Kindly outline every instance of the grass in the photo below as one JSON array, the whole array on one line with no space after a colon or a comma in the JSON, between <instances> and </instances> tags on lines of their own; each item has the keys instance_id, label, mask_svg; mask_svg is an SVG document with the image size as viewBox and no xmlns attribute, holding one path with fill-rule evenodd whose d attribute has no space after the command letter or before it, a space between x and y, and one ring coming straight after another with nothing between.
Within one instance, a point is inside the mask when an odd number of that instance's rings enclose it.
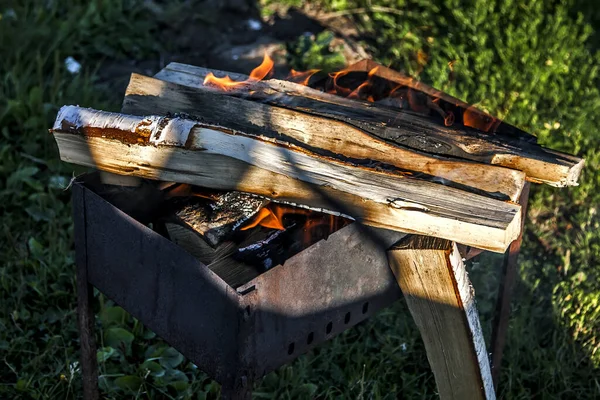
<instances>
[{"instance_id":1,"label":"grass","mask_svg":"<svg viewBox=\"0 0 600 400\"><path fill-rule=\"evenodd\" d=\"M376 59L419 76L423 80L500 115L537 136L546 145L585 156L587 163L580 187L567 189L534 186L499 394L505 398L600 398L600 244L598 208L600 201L600 155L598 151L600 106L596 25L600 19L591 1L441 1L400 0L376 2L383 7L397 6L404 13L368 12L352 14L365 35L365 43ZM56 148L47 130L61 104L75 104L108 109L118 109L118 97L99 80L97 71L103 60L157 59L163 47L177 50L177 43L163 43L161 33L165 22L144 8L142 0L68 0L59 2L3 1L0 5L0 158L0 305L0 398L21 399L78 398L81 394L76 323L72 232L68 186L74 170L58 161ZM423 345L402 301L375 317L266 377L255 389L255 398L397 398L436 398L435 385L424 354ZM111 302L98 295L98 325L103 394L109 398L217 398L219 387L201 372ZM488 254L470 265L484 329L489 335L500 257ZM312 55L320 57L329 50L302 41L292 47L297 61L309 66ZM370 1L322 0L320 6L330 11L368 9ZM71 76L62 63L68 55L83 63L83 73ZM182 1L169 6L170 16L189 6ZM262 1L266 10L273 2ZM337 61L334 55L323 60Z\"/></svg>"}]
</instances>

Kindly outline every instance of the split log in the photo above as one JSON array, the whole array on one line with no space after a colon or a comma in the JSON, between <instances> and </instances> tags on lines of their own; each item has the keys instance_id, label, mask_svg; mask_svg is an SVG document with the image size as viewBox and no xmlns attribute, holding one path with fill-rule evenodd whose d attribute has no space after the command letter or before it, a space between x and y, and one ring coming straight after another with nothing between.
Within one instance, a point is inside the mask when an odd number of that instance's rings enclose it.
<instances>
[{"instance_id":1,"label":"split log","mask_svg":"<svg viewBox=\"0 0 600 400\"><path fill-rule=\"evenodd\" d=\"M413 235L402 240L387 252L390 266L403 293L410 311L421 334L441 399L496 399L492 379L490 365L480 324L472 288L456 245L446 240Z\"/></svg>"},{"instance_id":2,"label":"split log","mask_svg":"<svg viewBox=\"0 0 600 400\"><path fill-rule=\"evenodd\" d=\"M453 157L515 169L525 172L529 181L560 187L576 185L584 162L582 158L544 148L519 135L517 138L503 135L492 135L469 128L434 124L426 117L407 111L393 111L371 103L348 99L318 91L295 83L275 80L266 80L233 90L219 91L203 85L204 78L208 72L232 75L233 79L243 80L244 76L176 63L171 63L155 76L159 79L204 90L211 90L216 93L266 101L270 104L297 109L317 115L325 115L331 118L337 117L365 131L413 150L420 150L426 153Z\"/></svg>"},{"instance_id":3,"label":"split log","mask_svg":"<svg viewBox=\"0 0 600 400\"><path fill-rule=\"evenodd\" d=\"M176 209L174 216L170 216L165 219L165 225L170 239L199 260L228 284L235 289L261 274L261 270L235 259L234 255L238 252L240 247L248 243L254 243L264 238L260 229L254 229L246 232L245 238L238 244L231 236L236 227L248 220L253 211L263 206L267 201L248 194L237 192L227 192L221 199L221 205L232 213L220 209L215 213L208 213L203 205L192 199L190 203ZM239 211L226 206L238 203L243 198L250 200ZM232 197L238 197L231 204ZM217 201L216 209L220 208Z\"/></svg>"},{"instance_id":4,"label":"split log","mask_svg":"<svg viewBox=\"0 0 600 400\"><path fill-rule=\"evenodd\" d=\"M414 232L446 238L477 247L502 252L519 233L521 213L519 206L434 183L412 178L393 171L384 171L309 152L284 142L263 136L253 136L244 131L184 118L152 117L138 117L67 106L61 109L53 130L63 160L120 174L193 184L218 189L244 191L282 200L344 213L371 225L408 232Z\"/></svg>"},{"instance_id":5,"label":"split log","mask_svg":"<svg viewBox=\"0 0 600 400\"><path fill-rule=\"evenodd\" d=\"M233 232L255 215L269 201L263 198L249 194L234 191L216 194L209 203L206 199L200 199L196 197L188 197L172 201L166 208L173 208L173 214L165 217L163 222L171 240L182 247L197 258L204 264L208 265L219 259L225 258L237 250L237 245L230 240Z\"/></svg>"},{"instance_id":6,"label":"split log","mask_svg":"<svg viewBox=\"0 0 600 400\"><path fill-rule=\"evenodd\" d=\"M123 106L123 112L142 115L181 112L193 115L201 115L203 121L217 124L227 120L228 126L243 127L246 131L250 126L254 134L266 134L272 137L281 137L306 149L327 154L339 154L362 163L378 162L409 171L420 178L440 182L463 189L504 199L516 201L523 186L525 177L522 172L499 167L463 161L437 158L404 148L374 136L348 123L266 104L253 102L178 85L139 75L133 74L129 84ZM357 112L348 107L348 113ZM336 99L345 100L334 95ZM318 112L323 114L323 108Z\"/></svg>"},{"instance_id":7,"label":"split log","mask_svg":"<svg viewBox=\"0 0 600 400\"><path fill-rule=\"evenodd\" d=\"M254 225L250 222L251 229L242 228L268 201L253 195L237 192L220 193L211 202L197 197L177 198L174 204L167 204L166 208L174 207L174 215L167 216L165 225L170 239L197 258L232 287L236 288L247 283L262 273L283 262L351 222L346 219L325 214L270 204L270 213L275 208L282 228L276 229Z\"/></svg>"},{"instance_id":8,"label":"split log","mask_svg":"<svg viewBox=\"0 0 600 400\"><path fill-rule=\"evenodd\" d=\"M267 199L250 194L233 191L216 194L210 203L197 199L182 199L183 204L176 208L174 223L180 222L187 225L201 236L211 246L215 247L228 238L231 233L248 221L263 207L269 203Z\"/></svg>"}]
</instances>

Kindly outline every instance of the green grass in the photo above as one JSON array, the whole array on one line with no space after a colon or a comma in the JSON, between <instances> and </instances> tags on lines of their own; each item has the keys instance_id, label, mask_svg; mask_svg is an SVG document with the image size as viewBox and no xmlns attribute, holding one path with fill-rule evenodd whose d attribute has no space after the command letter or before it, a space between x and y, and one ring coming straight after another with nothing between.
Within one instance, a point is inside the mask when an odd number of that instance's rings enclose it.
<instances>
[{"instance_id":1,"label":"green grass","mask_svg":"<svg viewBox=\"0 0 600 400\"><path fill-rule=\"evenodd\" d=\"M598 213L600 176L599 125L600 113L598 36L592 28L600 19L592 1L576 1L399 0L376 3L403 10L403 15L378 12L355 13L356 21L366 34L366 44L377 60L419 76L425 81L504 117L508 121L536 134L544 145L585 156L587 163L579 188L562 189L534 186L499 394L506 398L600 398L600 242ZM118 96L95 77L102 60L153 59L163 47L177 50L177 43L163 43L160 33L164 23L143 7L142 0L38 1L0 2L0 218L0 398L29 399L77 398L81 395L75 308L75 290L69 192L65 189L74 171L58 161L56 146L47 131L60 105L75 104L108 109L118 109ZM397 398L436 398L433 377L427 365L423 345L402 301L393 307L266 377L255 389L256 398ZM217 398L218 386L111 302L98 295L98 325L103 393L109 398ZM489 335L500 256L486 255L471 266L484 329ZM338 61L321 44L302 41L290 46L298 65ZM368 1L328 0L319 3L330 11L370 7ZM85 66L80 76L69 75L62 63L67 56L73 56ZM424 66L415 55L420 51L428 57ZM184 1L172 5L175 14Z\"/></svg>"}]
</instances>

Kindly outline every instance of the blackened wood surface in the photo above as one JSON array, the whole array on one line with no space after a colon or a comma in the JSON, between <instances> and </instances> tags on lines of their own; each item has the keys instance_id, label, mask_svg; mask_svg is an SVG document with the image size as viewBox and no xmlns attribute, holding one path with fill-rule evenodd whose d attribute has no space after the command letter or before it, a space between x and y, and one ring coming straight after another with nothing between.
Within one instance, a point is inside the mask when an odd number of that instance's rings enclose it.
<instances>
[{"instance_id":1,"label":"blackened wood surface","mask_svg":"<svg viewBox=\"0 0 600 400\"><path fill-rule=\"evenodd\" d=\"M372 60L362 60L348 67L348 71L361 71L365 73L371 71L375 68L374 76L382 78L390 81L413 89L417 91L425 93L435 99L439 99L453 108L458 108L464 113L465 109L477 114L482 118L489 118L490 116L477 108L463 101L434 88L416 79L382 65ZM508 135L526 141L533 143L537 143L537 138L513 126L502 121L497 126L493 133Z\"/></svg>"}]
</instances>

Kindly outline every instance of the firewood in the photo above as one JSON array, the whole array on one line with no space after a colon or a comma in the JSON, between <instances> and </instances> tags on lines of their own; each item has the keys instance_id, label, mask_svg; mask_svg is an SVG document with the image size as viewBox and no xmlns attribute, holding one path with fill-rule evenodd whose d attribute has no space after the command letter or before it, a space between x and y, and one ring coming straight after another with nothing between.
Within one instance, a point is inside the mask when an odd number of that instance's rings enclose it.
<instances>
[{"instance_id":1,"label":"firewood","mask_svg":"<svg viewBox=\"0 0 600 400\"><path fill-rule=\"evenodd\" d=\"M163 206L172 210L172 214L166 216L160 222L164 224L170 239L204 264L231 286L235 288L258 276L262 271L235 258L241 247L258 242L266 238L266 234L260 229L244 231L240 228L253 218L257 212L269 202L267 199L250 194L235 191L212 193L205 189L200 193L196 193L193 188L188 185L170 187L164 198L171 198Z\"/></svg>"},{"instance_id":2,"label":"firewood","mask_svg":"<svg viewBox=\"0 0 600 400\"><path fill-rule=\"evenodd\" d=\"M298 145L310 150L327 151L354 159L380 162L396 167L409 170L420 178L438 181L476 192L483 192L494 197L516 200L524 183L524 176L522 172L494 166L437 158L406 149L368 134L364 131L346 123L279 107L273 107L266 104L251 102L232 97L222 96L173 84L134 74L131 79L123 106L123 112L129 113L146 114L154 113L163 114L174 111L203 116L206 121L217 123L224 120L231 124L242 125L249 121L257 132L266 133L272 132L273 137L287 137ZM226 110L238 110L235 114Z\"/></svg>"},{"instance_id":3,"label":"firewood","mask_svg":"<svg viewBox=\"0 0 600 400\"><path fill-rule=\"evenodd\" d=\"M173 222L187 225L201 236L210 245L215 247L228 238L229 234L238 228L250 219L263 207L268 203L267 199L250 194L233 191L218 194L210 201L194 198L182 199L175 211Z\"/></svg>"},{"instance_id":4,"label":"firewood","mask_svg":"<svg viewBox=\"0 0 600 400\"><path fill-rule=\"evenodd\" d=\"M67 106L61 109L53 130L63 160L120 174L193 184L218 189L242 191L349 215L368 224L398 230L438 236L476 247L502 252L517 237L521 215L520 206L404 175L396 171L382 170L311 152L284 141L252 134L255 130L249 122L246 126L227 127L179 117L139 117Z\"/></svg>"},{"instance_id":5,"label":"firewood","mask_svg":"<svg viewBox=\"0 0 600 400\"><path fill-rule=\"evenodd\" d=\"M495 395L488 356L475 302L473 290L456 244L436 238L411 235L403 239L387 252L391 269L402 291L409 309L421 334L441 399L495 399Z\"/></svg>"},{"instance_id":6,"label":"firewood","mask_svg":"<svg viewBox=\"0 0 600 400\"><path fill-rule=\"evenodd\" d=\"M204 264L209 265L218 259L225 258L237 249L237 245L230 240L232 233L252 217L266 204L269 200L248 194L234 191L216 194L212 201L195 197L177 198L168 207L173 209L173 214L164 218L164 224L171 240L182 247L197 258Z\"/></svg>"},{"instance_id":7,"label":"firewood","mask_svg":"<svg viewBox=\"0 0 600 400\"><path fill-rule=\"evenodd\" d=\"M528 180L559 187L576 185L584 162L582 158L551 150L530 142L523 134L516 134L517 138L500 134L496 135L488 134L473 129L453 126L449 127L433 123L426 117L407 111L393 111L367 102L344 98L315 90L295 83L276 80L261 81L248 86L226 91L218 90L202 84L207 73L211 72L221 76L229 73L176 63L171 63L156 75L158 79L224 95L239 96L249 99L255 99L283 107L298 108L305 112L332 117L342 115L341 119L372 134L401 145L412 150L419 150L429 154L453 157L520 170L526 173ZM238 74L230 75L237 80L244 80L244 75Z\"/></svg>"},{"instance_id":8,"label":"firewood","mask_svg":"<svg viewBox=\"0 0 600 400\"><path fill-rule=\"evenodd\" d=\"M204 264L208 265L219 259L226 257L237 248L234 242L227 241L220 244L215 248L209 245L203 237L189 226L179 221L168 221L164 223L168 233L169 239L195 257Z\"/></svg>"}]
</instances>

